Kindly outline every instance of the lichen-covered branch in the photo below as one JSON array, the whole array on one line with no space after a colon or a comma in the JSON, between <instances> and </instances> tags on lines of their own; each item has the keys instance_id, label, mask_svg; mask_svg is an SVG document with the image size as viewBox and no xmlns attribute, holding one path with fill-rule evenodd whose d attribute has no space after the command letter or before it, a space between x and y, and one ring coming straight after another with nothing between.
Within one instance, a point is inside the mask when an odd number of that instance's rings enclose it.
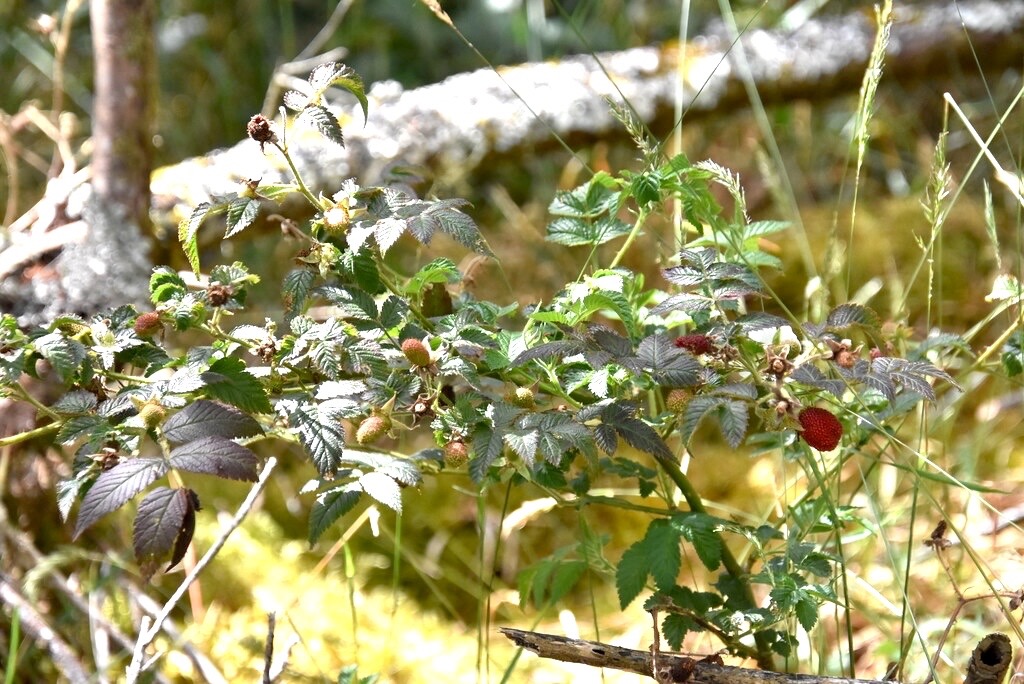
<instances>
[{"instance_id":1,"label":"lichen-covered branch","mask_svg":"<svg viewBox=\"0 0 1024 684\"><path fill-rule=\"evenodd\" d=\"M685 64L678 63L682 52L675 43L567 59L458 74L436 84L406 91L395 82L376 83L369 91L371 117L364 127L357 104L341 106L347 146L325 148L316 136L291 136L289 144L304 177L312 188L335 188L347 177L375 180L382 168L395 162L462 168L513 157L524 148L555 145L555 134L573 144L624 133L605 100L628 101L657 136L671 129L678 79L688 120L742 108L749 102L740 77L740 48L761 98L768 103L799 99L820 99L858 90L877 30L870 11L812 19L793 31L750 30L735 47L726 35L707 35L694 38L685 50ZM899 4L886 56L885 79L904 81L928 79L961 68L969 74L976 71L971 45L987 70L1019 64L1024 51L1024 0L952 0L914 5ZM213 195L237 191L237 183L247 178L281 179L288 175L284 160L277 154L262 155L258 146L247 140L231 148L159 170L152 185L159 210L172 225L178 216L169 211L179 202L189 209Z\"/></svg>"}]
</instances>

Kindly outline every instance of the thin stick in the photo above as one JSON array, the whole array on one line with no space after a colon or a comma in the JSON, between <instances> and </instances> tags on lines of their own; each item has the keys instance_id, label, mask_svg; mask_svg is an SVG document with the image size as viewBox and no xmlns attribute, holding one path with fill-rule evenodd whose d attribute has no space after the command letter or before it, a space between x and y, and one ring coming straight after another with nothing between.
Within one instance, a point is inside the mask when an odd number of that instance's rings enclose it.
<instances>
[{"instance_id":1,"label":"thin stick","mask_svg":"<svg viewBox=\"0 0 1024 684\"><path fill-rule=\"evenodd\" d=\"M253 506L258 496L264 488L277 462L276 457L270 457L256 482L230 522L208 551L188 574L166 603L160 612L150 625L148 618L144 618L131 662L126 670L126 683L134 684L142 671L142 660L145 649L159 633L162 624L168 617L188 588L200 573L218 553L234 530L238 528Z\"/></svg>"}]
</instances>

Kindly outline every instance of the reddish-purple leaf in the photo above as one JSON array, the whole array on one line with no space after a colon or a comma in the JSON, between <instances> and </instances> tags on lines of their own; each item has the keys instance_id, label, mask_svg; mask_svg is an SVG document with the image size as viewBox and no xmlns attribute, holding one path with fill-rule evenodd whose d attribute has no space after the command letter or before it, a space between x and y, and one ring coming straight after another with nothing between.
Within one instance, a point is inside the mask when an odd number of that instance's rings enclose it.
<instances>
[{"instance_id":1,"label":"reddish-purple leaf","mask_svg":"<svg viewBox=\"0 0 1024 684\"><path fill-rule=\"evenodd\" d=\"M215 475L224 478L254 482L257 478L257 458L251 450L222 436L208 436L189 442L172 450L169 457L170 467L191 472Z\"/></svg>"},{"instance_id":2,"label":"reddish-purple leaf","mask_svg":"<svg viewBox=\"0 0 1024 684\"><path fill-rule=\"evenodd\" d=\"M263 434L263 430L257 421L247 414L236 408L207 400L197 400L169 418L164 424L162 430L164 437L172 444L183 444L203 437L216 436L227 438L252 437Z\"/></svg>"},{"instance_id":3,"label":"reddish-purple leaf","mask_svg":"<svg viewBox=\"0 0 1024 684\"><path fill-rule=\"evenodd\" d=\"M82 500L78 515L74 534L75 538L106 514L114 511L167 472L168 466L164 459L144 458L133 458L119 463L109 470L102 472Z\"/></svg>"}]
</instances>

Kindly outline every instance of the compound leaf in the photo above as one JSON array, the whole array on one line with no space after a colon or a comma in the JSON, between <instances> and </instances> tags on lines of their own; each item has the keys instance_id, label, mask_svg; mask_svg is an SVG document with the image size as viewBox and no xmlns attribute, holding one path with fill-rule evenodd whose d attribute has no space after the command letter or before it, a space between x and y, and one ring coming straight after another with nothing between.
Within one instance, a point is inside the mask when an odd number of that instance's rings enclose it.
<instances>
[{"instance_id":1,"label":"compound leaf","mask_svg":"<svg viewBox=\"0 0 1024 684\"><path fill-rule=\"evenodd\" d=\"M83 498L80 507L73 538L77 539L78 536L105 515L119 508L154 481L166 474L168 467L164 459L152 458L133 458L121 462L110 469L101 473Z\"/></svg>"}]
</instances>

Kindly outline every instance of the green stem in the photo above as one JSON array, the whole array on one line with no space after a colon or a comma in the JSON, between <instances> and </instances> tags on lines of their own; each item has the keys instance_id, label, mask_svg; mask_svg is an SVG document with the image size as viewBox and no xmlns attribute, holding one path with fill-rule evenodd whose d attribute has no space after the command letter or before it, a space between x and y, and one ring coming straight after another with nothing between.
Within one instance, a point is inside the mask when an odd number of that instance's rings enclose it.
<instances>
[{"instance_id":1,"label":"green stem","mask_svg":"<svg viewBox=\"0 0 1024 684\"><path fill-rule=\"evenodd\" d=\"M281 152L287 162L300 191L313 206L318 211L323 211L323 207L317 198L313 195L304 182L295 165L286 147L277 142L273 142L272 144Z\"/></svg>"},{"instance_id":2,"label":"green stem","mask_svg":"<svg viewBox=\"0 0 1024 684\"><path fill-rule=\"evenodd\" d=\"M9 436L10 437L0 438L0 447L4 447L21 443L57 431L61 427L61 423L53 423L28 431Z\"/></svg>"},{"instance_id":3,"label":"green stem","mask_svg":"<svg viewBox=\"0 0 1024 684\"><path fill-rule=\"evenodd\" d=\"M707 514L707 510L700 496L678 464L671 460L656 457L658 463L673 482L680 490L692 511ZM757 604L749 583L746 579L746 574L728 546L723 541L722 546L722 562L728 573L734 577L742 586L744 590L744 597L750 608L755 608ZM757 649L756 659L759 667L768 670L773 669L773 658L770 646L765 635L756 632L754 636Z\"/></svg>"},{"instance_id":4,"label":"green stem","mask_svg":"<svg viewBox=\"0 0 1024 684\"><path fill-rule=\"evenodd\" d=\"M648 215L648 211L642 208L639 213L632 229L622 246L607 268L611 269L616 268L640 233Z\"/></svg>"}]
</instances>

